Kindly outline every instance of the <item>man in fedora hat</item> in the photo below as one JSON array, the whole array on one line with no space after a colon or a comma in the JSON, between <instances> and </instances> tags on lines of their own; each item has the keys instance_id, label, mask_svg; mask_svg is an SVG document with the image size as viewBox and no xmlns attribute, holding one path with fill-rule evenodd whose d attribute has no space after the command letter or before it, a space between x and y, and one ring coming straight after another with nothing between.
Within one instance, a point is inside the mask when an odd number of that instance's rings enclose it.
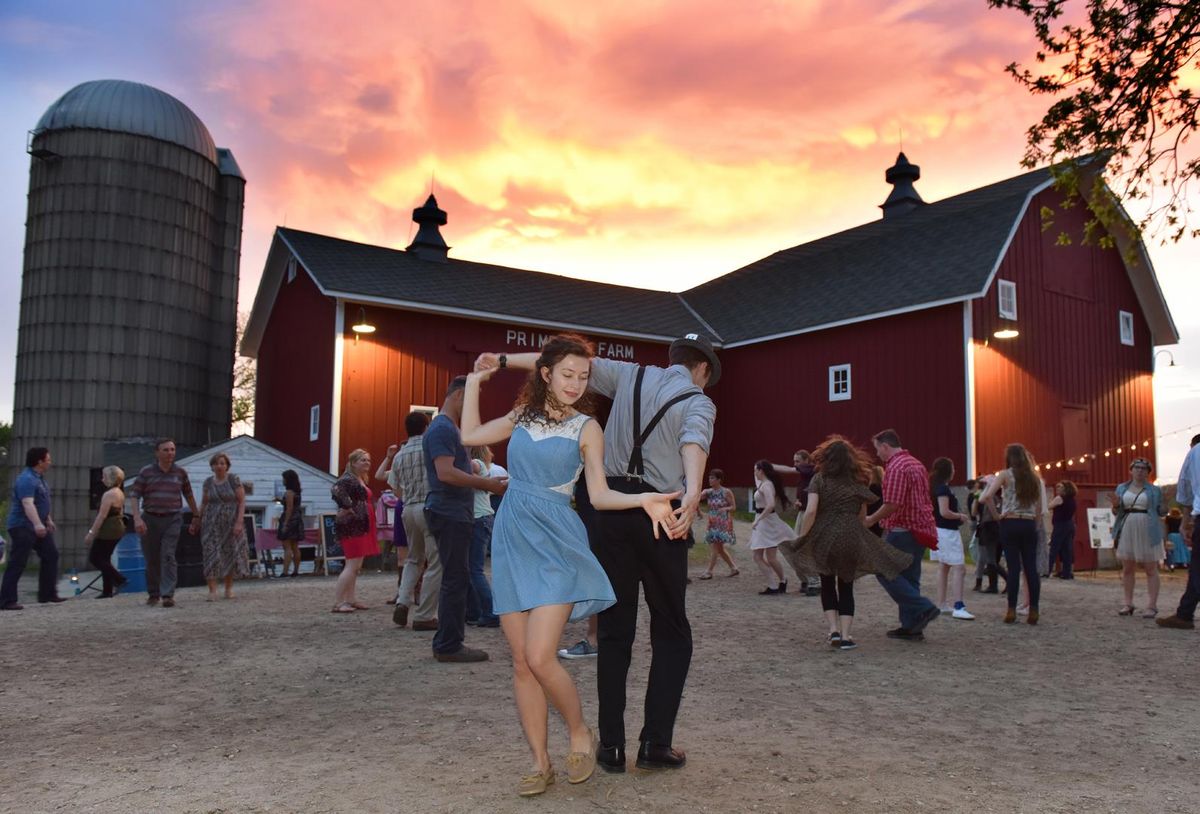
<instances>
[{"instance_id":1,"label":"man in fedora hat","mask_svg":"<svg viewBox=\"0 0 1200 814\"><path fill-rule=\"evenodd\" d=\"M673 748L673 730L692 655L691 629L686 615L687 539L698 508L716 413L715 405L702 391L718 383L722 366L709 339L693 332L671 343L668 367L647 366L596 357L592 361L588 387L614 401L605 430L604 472L610 488L625 493L682 492L668 539L657 539L643 511L597 511L595 553L606 571L617 598L616 604L599 615L598 644L599 747L596 763L609 772L624 772L626 684L636 632L640 582L650 611L652 656L636 765L642 768L679 768L687 761L683 752ZM482 354L476 362L477 369L495 366L533 369L537 353L512 355Z\"/></svg>"}]
</instances>

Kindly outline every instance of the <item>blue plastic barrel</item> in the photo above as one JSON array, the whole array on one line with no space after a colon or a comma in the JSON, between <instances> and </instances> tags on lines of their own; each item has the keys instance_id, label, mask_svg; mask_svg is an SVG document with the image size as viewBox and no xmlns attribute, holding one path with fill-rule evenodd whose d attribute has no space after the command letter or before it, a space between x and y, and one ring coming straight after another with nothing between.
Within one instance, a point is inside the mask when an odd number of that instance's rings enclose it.
<instances>
[{"instance_id":1,"label":"blue plastic barrel","mask_svg":"<svg viewBox=\"0 0 1200 814\"><path fill-rule=\"evenodd\" d=\"M116 567L128 581L121 588L122 593L131 593L142 592L146 591L145 561L142 551L139 536L135 533L126 533L118 543L115 553L117 558Z\"/></svg>"}]
</instances>

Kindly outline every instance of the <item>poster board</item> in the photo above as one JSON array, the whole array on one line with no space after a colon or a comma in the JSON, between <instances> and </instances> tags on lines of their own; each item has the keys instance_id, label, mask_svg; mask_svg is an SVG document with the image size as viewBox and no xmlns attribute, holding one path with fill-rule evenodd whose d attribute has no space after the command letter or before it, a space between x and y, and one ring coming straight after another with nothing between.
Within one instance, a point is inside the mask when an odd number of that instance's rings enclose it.
<instances>
[{"instance_id":1,"label":"poster board","mask_svg":"<svg viewBox=\"0 0 1200 814\"><path fill-rule=\"evenodd\" d=\"M245 539L248 547L248 561L252 564L257 564L259 557L256 545L256 529L255 518L247 512L243 518Z\"/></svg>"},{"instance_id":2,"label":"poster board","mask_svg":"<svg viewBox=\"0 0 1200 814\"><path fill-rule=\"evenodd\" d=\"M319 515L320 551L319 556L327 562L331 560L344 560L345 558L340 542L337 537L335 527L335 513L323 513Z\"/></svg>"},{"instance_id":3,"label":"poster board","mask_svg":"<svg viewBox=\"0 0 1200 814\"><path fill-rule=\"evenodd\" d=\"M1092 549L1112 549L1114 545L1112 538L1112 527L1114 516L1109 508L1087 508L1087 514L1090 545Z\"/></svg>"}]
</instances>

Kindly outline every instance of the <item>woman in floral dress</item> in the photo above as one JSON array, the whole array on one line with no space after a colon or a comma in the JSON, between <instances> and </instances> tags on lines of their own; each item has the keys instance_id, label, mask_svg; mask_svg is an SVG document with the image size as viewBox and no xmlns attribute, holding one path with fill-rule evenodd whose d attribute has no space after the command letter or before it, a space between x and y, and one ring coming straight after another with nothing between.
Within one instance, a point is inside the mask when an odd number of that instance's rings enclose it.
<instances>
[{"instance_id":1,"label":"woman in floral dress","mask_svg":"<svg viewBox=\"0 0 1200 814\"><path fill-rule=\"evenodd\" d=\"M223 579L225 599L233 599L233 578L246 576L249 572L247 543L243 523L245 504L245 491L238 477L230 473L230 459L223 453L218 453L210 459L210 466L214 474L204 481L201 508L201 541L203 552L203 568L209 591L207 602L216 599L218 581Z\"/></svg>"},{"instance_id":2,"label":"woman in floral dress","mask_svg":"<svg viewBox=\"0 0 1200 814\"><path fill-rule=\"evenodd\" d=\"M709 488L701 492L701 500L707 500L708 506L707 529L705 539L711 550L710 559L706 570L698 577L703 580L711 579L718 559L723 559L730 569L729 577L740 574L727 550L727 546L733 546L736 542L732 513L735 506L734 495L730 489L723 487L723 470L713 469L709 475Z\"/></svg>"}]
</instances>

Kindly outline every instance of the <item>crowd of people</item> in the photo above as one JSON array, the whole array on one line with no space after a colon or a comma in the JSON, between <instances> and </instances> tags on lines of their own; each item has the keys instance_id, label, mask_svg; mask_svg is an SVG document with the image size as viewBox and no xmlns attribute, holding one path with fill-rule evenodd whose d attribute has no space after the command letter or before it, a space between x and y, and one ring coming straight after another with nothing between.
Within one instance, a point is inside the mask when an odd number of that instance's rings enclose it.
<instances>
[{"instance_id":1,"label":"crowd of people","mask_svg":"<svg viewBox=\"0 0 1200 814\"><path fill-rule=\"evenodd\" d=\"M450 664L486 661L489 653L467 644L467 626L500 627L512 654L514 702L531 755L532 770L515 785L522 796L539 795L557 780L549 745L549 708L553 705L567 727L566 781L585 783L596 769L625 772L627 685L641 592L650 611L651 661L635 765L651 769L681 768L687 756L674 745L674 729L693 648L685 601L693 520L705 502L709 559L698 579L712 580L719 565L736 578L735 497L720 469L706 471L716 410L704 391L721 377L721 363L707 338L692 333L672 343L666 368L599 358L584 338L566 333L550 338L538 353L481 353L471 373L452 379L436 418L415 411L405 418L406 442L389 447L377 470L367 449L354 449L330 493L338 506L333 526L345 560L335 586L332 613L347 614L369 609L356 592L363 559L379 552L372 473L400 498L394 530L399 569L392 619L396 627L432 632L432 658ZM802 593L819 594L830 647L854 650L855 581L872 574L897 606L898 624L887 637L920 642L930 623L944 613L967 622L976 617L966 606L967 529L976 561L974 591L1006 594L1005 623L1041 621L1041 578L1072 579L1076 486L1062 480L1049 500L1035 462L1022 444L1009 444L1001 473L969 482L965 512L952 488L954 463L938 457L928 471L890 428L871 438L881 468L847 438L831 435L812 452L797 451L791 467L760 460L755 464L750 547L768 597L787 594L786 560ZM146 562L147 605L175 606L176 552L185 503L192 513L189 531L201 539L209 599L234 597L233 581L248 572L244 521L246 493L226 454L213 455L198 505L170 438L155 444L155 462L141 469L125 495L125 473L115 466L103 470L105 490L86 538L107 599L126 582L110 562L129 506ZM1139 457L1115 492L1113 532L1122 569L1125 617L1134 613L1137 571L1147 576L1145 618L1158 617L1159 562L1188 565L1182 511L1168 511L1148 462ZM50 449L31 448L14 486L8 526L13 543L0 589L0 610L21 610L16 587L31 552L41 557L38 601L58 603L55 528L45 474L52 464ZM284 549L284 576L297 576L305 525L299 477L286 471L277 538ZM480 413L480 391L499 369L528 371L510 411L487 420ZM1190 510L1192 555L1200 541L1200 438L1196 436L1180 476L1175 499ZM595 727L585 721L577 688L557 658L596 658L599 716ZM1200 569L1190 568L1186 591L1175 614L1156 619L1161 627L1191 629L1200 592ZM558 649L568 621L588 621L588 637L570 648ZM922 594L921 567L926 555L936 564L936 602ZM605 428L593 418L593 394L613 400ZM507 471L495 465L490 446L507 441ZM795 505L788 506L783 477L799 478ZM1041 540L1047 518L1053 527L1046 547Z\"/></svg>"}]
</instances>

